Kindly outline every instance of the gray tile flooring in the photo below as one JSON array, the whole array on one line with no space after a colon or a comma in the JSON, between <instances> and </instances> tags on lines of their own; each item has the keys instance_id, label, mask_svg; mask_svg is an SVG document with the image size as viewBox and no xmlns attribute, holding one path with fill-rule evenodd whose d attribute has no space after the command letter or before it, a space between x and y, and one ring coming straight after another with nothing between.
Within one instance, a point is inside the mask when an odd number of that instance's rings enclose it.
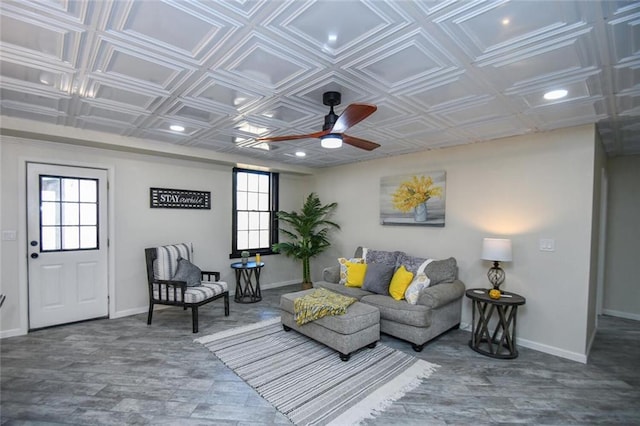
<instances>
[{"instance_id":1,"label":"gray tile flooring","mask_svg":"<svg viewBox=\"0 0 640 426\"><path fill-rule=\"evenodd\" d=\"M0 417L2 425L53 425L58 424L105 425L145 424L162 425L262 425L289 424L288 420L260 397L206 349L192 340L196 337L278 316L279 295L298 288L292 286L263 291L263 302L241 306L231 301L231 315L224 318L222 302L215 302L201 309L199 335L191 334L190 312L175 308L155 312L153 326L146 326L146 314L113 320L100 320L52 328L0 341ZM520 356L514 360L495 360L476 353L468 348L469 332L455 329L427 345L422 353L416 354L408 344L388 336L381 337L384 343L440 365L439 369L417 389L407 394L378 417L367 421L368 425L520 424L609 424L640 425L640 322L602 316L589 363L585 365L520 347Z\"/></svg>"}]
</instances>

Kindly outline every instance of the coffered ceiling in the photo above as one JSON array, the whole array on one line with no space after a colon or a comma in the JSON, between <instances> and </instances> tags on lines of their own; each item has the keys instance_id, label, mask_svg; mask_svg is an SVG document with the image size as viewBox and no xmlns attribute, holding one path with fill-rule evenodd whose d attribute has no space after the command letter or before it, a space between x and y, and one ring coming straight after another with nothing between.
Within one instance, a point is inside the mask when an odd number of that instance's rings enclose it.
<instances>
[{"instance_id":1,"label":"coffered ceiling","mask_svg":"<svg viewBox=\"0 0 640 426\"><path fill-rule=\"evenodd\" d=\"M2 118L18 119L130 137L131 143L144 139L251 158L312 167L323 167L595 122L609 155L640 154L640 2L618 1L303 1L187 1L183 0L89 1L1 1L0 94ZM338 149L323 149L315 138L261 145L255 137L308 133L321 130L328 107L322 104L322 93L329 90L342 92L342 104L335 109L338 114L350 103L375 103L379 110L346 133L379 143L382 147L370 152L345 145ZM569 95L559 100L544 100L545 91L565 88ZM185 127L183 133L169 128L175 124Z\"/></svg>"}]
</instances>

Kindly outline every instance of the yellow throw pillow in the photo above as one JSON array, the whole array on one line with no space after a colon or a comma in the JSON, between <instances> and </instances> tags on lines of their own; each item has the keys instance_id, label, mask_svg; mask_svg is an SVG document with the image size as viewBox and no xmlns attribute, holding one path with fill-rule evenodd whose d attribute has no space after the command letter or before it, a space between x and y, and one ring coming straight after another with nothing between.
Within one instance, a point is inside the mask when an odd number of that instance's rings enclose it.
<instances>
[{"instance_id":1,"label":"yellow throw pillow","mask_svg":"<svg viewBox=\"0 0 640 426\"><path fill-rule=\"evenodd\" d=\"M358 263L346 262L347 272L347 280L344 286L351 287L356 287L361 288L364 282L364 279L366 274L367 264L362 263Z\"/></svg>"},{"instance_id":2,"label":"yellow throw pillow","mask_svg":"<svg viewBox=\"0 0 640 426\"><path fill-rule=\"evenodd\" d=\"M398 300L404 299L405 292L411 283L414 275L412 272L407 271L403 264L396 271L393 276L389 288L389 293L393 299Z\"/></svg>"}]
</instances>

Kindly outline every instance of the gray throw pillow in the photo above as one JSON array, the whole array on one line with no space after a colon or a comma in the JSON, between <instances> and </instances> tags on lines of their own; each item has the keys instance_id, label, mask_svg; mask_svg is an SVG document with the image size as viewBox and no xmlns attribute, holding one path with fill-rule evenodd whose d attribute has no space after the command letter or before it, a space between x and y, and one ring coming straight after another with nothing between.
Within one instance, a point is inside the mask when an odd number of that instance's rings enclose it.
<instances>
[{"instance_id":1,"label":"gray throw pillow","mask_svg":"<svg viewBox=\"0 0 640 426\"><path fill-rule=\"evenodd\" d=\"M365 277L362 288L364 290L379 294L388 295L388 290L395 268L394 266L381 263L371 263L367 265Z\"/></svg>"},{"instance_id":2,"label":"gray throw pillow","mask_svg":"<svg viewBox=\"0 0 640 426\"><path fill-rule=\"evenodd\" d=\"M432 286L444 282L453 282L457 276L457 266L455 257L451 257L443 260L434 260L427 265L424 272L431 281L430 285Z\"/></svg>"},{"instance_id":3,"label":"gray throw pillow","mask_svg":"<svg viewBox=\"0 0 640 426\"><path fill-rule=\"evenodd\" d=\"M182 258L178 258L178 266L175 274L171 280L178 281L185 281L189 287L200 286L202 277L201 270L186 259Z\"/></svg>"}]
</instances>

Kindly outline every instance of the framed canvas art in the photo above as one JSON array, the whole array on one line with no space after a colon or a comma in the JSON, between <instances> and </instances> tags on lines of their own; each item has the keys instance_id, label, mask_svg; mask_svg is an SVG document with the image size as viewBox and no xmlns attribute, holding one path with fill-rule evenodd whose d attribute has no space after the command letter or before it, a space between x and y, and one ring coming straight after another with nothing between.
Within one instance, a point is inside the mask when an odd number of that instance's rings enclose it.
<instances>
[{"instance_id":1,"label":"framed canvas art","mask_svg":"<svg viewBox=\"0 0 640 426\"><path fill-rule=\"evenodd\" d=\"M381 178L380 189L380 224L387 225L432 226L443 227L445 223L445 210L446 176L445 171L435 171L433 172L424 172L385 177Z\"/></svg>"}]
</instances>

